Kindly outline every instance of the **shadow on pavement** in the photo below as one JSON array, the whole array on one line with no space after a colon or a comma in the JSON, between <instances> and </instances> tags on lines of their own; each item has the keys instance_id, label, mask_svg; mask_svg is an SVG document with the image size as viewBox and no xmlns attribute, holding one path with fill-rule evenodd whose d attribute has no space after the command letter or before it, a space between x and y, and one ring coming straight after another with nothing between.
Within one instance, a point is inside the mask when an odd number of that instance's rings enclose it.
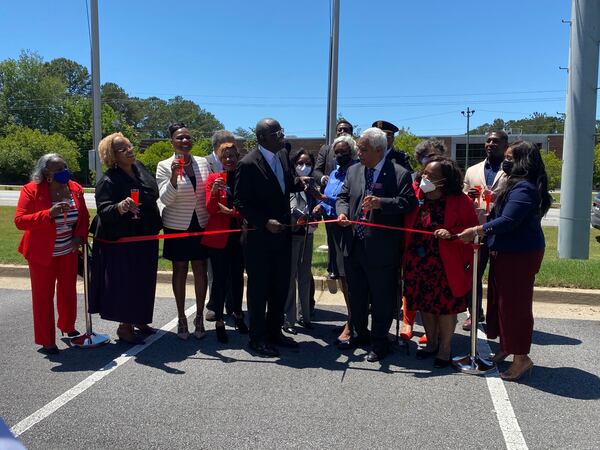
<instances>
[{"instance_id":1,"label":"shadow on pavement","mask_svg":"<svg viewBox=\"0 0 600 450\"><path fill-rule=\"evenodd\" d=\"M131 345L123 343L119 341L111 341L110 343L94 348L89 348L69 347L63 350L57 355L48 355L46 359L60 364L49 369L54 372L66 372L95 371L99 370L132 347Z\"/></svg>"},{"instance_id":2,"label":"shadow on pavement","mask_svg":"<svg viewBox=\"0 0 600 450\"><path fill-rule=\"evenodd\" d=\"M532 343L538 345L579 345L583 342L578 339L566 336L550 333L545 332L534 329L532 339Z\"/></svg>"}]
</instances>

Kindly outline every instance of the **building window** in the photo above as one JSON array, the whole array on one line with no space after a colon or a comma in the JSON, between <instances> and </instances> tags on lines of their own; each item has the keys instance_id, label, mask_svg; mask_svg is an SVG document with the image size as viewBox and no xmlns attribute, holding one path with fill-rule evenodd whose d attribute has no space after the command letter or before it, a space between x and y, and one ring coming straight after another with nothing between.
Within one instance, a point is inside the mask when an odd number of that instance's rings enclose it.
<instances>
[{"instance_id":1,"label":"building window","mask_svg":"<svg viewBox=\"0 0 600 450\"><path fill-rule=\"evenodd\" d=\"M469 167L482 161L486 158L485 144L481 143L469 143ZM456 143L456 153L455 157L458 164L462 167L464 166L466 157L466 144L460 144Z\"/></svg>"}]
</instances>

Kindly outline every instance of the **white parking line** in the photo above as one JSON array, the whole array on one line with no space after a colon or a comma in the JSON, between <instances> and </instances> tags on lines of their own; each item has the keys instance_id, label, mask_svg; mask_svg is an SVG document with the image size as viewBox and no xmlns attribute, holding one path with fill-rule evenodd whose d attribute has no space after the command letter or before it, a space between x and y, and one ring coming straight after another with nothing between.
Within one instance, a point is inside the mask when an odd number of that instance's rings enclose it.
<instances>
[{"instance_id":1,"label":"white parking line","mask_svg":"<svg viewBox=\"0 0 600 450\"><path fill-rule=\"evenodd\" d=\"M10 431L17 437L41 421L72 400L125 363L157 341L177 325L178 319L176 317L159 329L155 334L145 338L145 344L133 346L126 352L113 360L64 393L12 427ZM194 305L184 311L187 317L191 316L196 310L196 306ZM83 351L94 351L92 349Z\"/></svg>"},{"instance_id":2,"label":"white parking line","mask_svg":"<svg viewBox=\"0 0 600 450\"><path fill-rule=\"evenodd\" d=\"M518 422L503 381L499 376L498 369L485 376L487 384L498 420L505 442L507 450L527 450L528 448ZM482 355L487 355L491 353L491 350L485 334L481 329L478 329L478 348L482 351Z\"/></svg>"}]
</instances>

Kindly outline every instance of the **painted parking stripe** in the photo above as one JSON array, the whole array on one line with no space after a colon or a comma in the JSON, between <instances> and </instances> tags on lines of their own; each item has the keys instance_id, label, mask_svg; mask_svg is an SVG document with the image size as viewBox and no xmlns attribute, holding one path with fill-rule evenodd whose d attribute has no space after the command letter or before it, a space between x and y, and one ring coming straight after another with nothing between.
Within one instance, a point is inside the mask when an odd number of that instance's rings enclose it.
<instances>
[{"instance_id":1,"label":"painted parking stripe","mask_svg":"<svg viewBox=\"0 0 600 450\"><path fill-rule=\"evenodd\" d=\"M502 432L507 450L527 450L528 448L518 422L503 381L499 376L498 369L486 375L486 380L500 428ZM485 333L480 329L478 329L478 347L484 355L490 354L491 350Z\"/></svg>"},{"instance_id":2,"label":"painted parking stripe","mask_svg":"<svg viewBox=\"0 0 600 450\"><path fill-rule=\"evenodd\" d=\"M179 318L175 318L159 329L155 334L148 337L143 345L137 345L132 347L126 352L113 360L64 393L12 427L10 431L17 437L35 425L49 416L63 406L91 387L96 383L130 360L135 356L163 337L165 334L176 326ZM184 312L188 318L197 310L194 304Z\"/></svg>"}]
</instances>

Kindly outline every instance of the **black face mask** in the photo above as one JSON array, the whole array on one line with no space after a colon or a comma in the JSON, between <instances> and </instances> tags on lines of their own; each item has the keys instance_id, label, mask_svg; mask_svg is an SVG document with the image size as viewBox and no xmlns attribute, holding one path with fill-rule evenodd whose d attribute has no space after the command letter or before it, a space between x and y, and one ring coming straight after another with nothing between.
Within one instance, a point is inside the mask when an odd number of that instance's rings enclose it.
<instances>
[{"instance_id":1,"label":"black face mask","mask_svg":"<svg viewBox=\"0 0 600 450\"><path fill-rule=\"evenodd\" d=\"M350 154L339 154L335 156L335 158L336 162L339 166L344 167L349 164L352 160Z\"/></svg>"},{"instance_id":2,"label":"black face mask","mask_svg":"<svg viewBox=\"0 0 600 450\"><path fill-rule=\"evenodd\" d=\"M504 159L502 163L502 170L508 175L510 175L514 165L514 163L515 162Z\"/></svg>"}]
</instances>

